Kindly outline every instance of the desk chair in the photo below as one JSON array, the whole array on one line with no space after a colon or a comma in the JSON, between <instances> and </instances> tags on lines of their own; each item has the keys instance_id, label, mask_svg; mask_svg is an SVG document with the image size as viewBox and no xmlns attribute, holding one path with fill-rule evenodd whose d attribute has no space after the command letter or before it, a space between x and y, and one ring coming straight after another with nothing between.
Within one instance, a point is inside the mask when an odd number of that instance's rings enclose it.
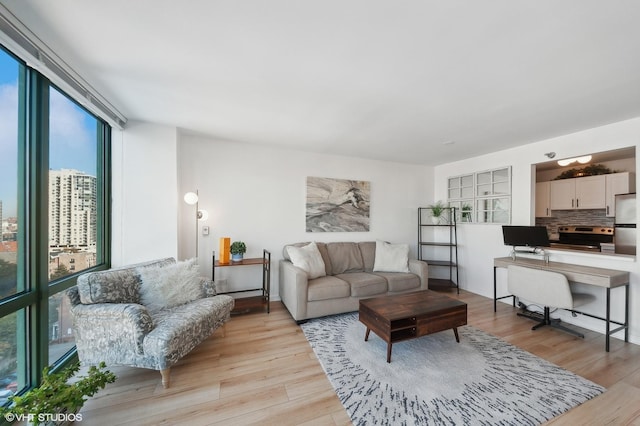
<instances>
[{"instance_id":1,"label":"desk chair","mask_svg":"<svg viewBox=\"0 0 640 426\"><path fill-rule=\"evenodd\" d=\"M524 299L535 304L541 304L544 308L544 313L540 322L531 329L535 330L546 325L563 330L584 339L584 335L560 324L560 319L550 319L550 307L565 309L572 311L577 307L595 299L594 295L579 293L572 293L568 280L563 274L555 272L512 265L508 265L508 292L520 299ZM529 315L518 313L518 315L537 320L541 319Z\"/></svg>"}]
</instances>

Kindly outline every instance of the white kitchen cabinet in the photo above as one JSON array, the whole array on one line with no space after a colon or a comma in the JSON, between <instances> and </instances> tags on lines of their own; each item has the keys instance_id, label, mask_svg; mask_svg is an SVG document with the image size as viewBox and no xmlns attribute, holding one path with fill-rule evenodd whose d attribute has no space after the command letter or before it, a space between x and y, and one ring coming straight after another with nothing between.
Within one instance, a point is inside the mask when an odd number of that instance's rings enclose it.
<instances>
[{"instance_id":1,"label":"white kitchen cabinet","mask_svg":"<svg viewBox=\"0 0 640 426\"><path fill-rule=\"evenodd\" d=\"M535 217L551 217L550 196L550 182L537 182L536 185L535 210Z\"/></svg>"},{"instance_id":2,"label":"white kitchen cabinet","mask_svg":"<svg viewBox=\"0 0 640 426\"><path fill-rule=\"evenodd\" d=\"M624 194L632 192L635 192L635 174L628 172L621 173L605 174L606 198L606 215L613 218L615 215L615 194Z\"/></svg>"},{"instance_id":3,"label":"white kitchen cabinet","mask_svg":"<svg viewBox=\"0 0 640 426\"><path fill-rule=\"evenodd\" d=\"M592 176L576 178L576 209L603 209L606 207L605 196L606 192L605 175L600 175L596 176Z\"/></svg>"},{"instance_id":4,"label":"white kitchen cabinet","mask_svg":"<svg viewBox=\"0 0 640 426\"><path fill-rule=\"evenodd\" d=\"M564 210L575 209L575 179L564 179L560 180L555 180L550 182L550 208L553 210Z\"/></svg>"},{"instance_id":5,"label":"white kitchen cabinet","mask_svg":"<svg viewBox=\"0 0 640 426\"><path fill-rule=\"evenodd\" d=\"M555 210L586 209L604 209L606 206L605 198L606 192L605 175L599 175L570 179L557 180L550 182L550 209Z\"/></svg>"}]
</instances>

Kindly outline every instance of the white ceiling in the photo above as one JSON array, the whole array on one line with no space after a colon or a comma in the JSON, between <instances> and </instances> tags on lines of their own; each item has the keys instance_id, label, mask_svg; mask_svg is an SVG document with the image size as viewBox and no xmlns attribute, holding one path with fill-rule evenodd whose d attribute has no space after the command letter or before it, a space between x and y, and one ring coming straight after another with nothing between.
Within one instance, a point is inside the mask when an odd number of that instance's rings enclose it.
<instances>
[{"instance_id":1,"label":"white ceiling","mask_svg":"<svg viewBox=\"0 0 640 426\"><path fill-rule=\"evenodd\" d=\"M154 122L224 139L344 155L423 164L439 164L640 116L640 2L633 0L482 0L312 0L108 0L1 0L4 5L129 119Z\"/></svg>"}]
</instances>

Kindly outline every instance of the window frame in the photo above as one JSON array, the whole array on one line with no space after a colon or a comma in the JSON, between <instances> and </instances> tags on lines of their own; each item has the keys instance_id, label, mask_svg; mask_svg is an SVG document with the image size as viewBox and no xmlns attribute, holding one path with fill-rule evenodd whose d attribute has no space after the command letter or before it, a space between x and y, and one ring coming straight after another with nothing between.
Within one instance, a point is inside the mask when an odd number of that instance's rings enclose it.
<instances>
[{"instance_id":1,"label":"window frame","mask_svg":"<svg viewBox=\"0 0 640 426\"><path fill-rule=\"evenodd\" d=\"M447 193L449 206L456 207L457 217L457 223L493 224L502 225L507 225L511 223L512 203L512 166L504 166L496 168L448 177L447 182ZM462 185L463 178L468 180L469 176L473 178L472 195L463 197L463 189L469 187ZM498 210L492 208L501 200L506 200L507 208ZM495 220L496 216L495 212L506 212L506 221ZM506 190L497 192L497 187L506 185ZM469 207L468 211L463 211L463 207ZM485 175L489 175L489 180L484 179ZM488 187L489 191L480 190ZM452 194L460 196L451 198ZM501 174L506 172L504 179ZM485 204L487 208L482 207Z\"/></svg>"},{"instance_id":2,"label":"window frame","mask_svg":"<svg viewBox=\"0 0 640 426\"><path fill-rule=\"evenodd\" d=\"M49 298L75 285L80 274L92 271L108 269L111 264L111 127L105 120L86 109L70 95L52 83L45 77L7 49L0 45L0 51L15 59L19 67L18 86L18 130L17 134L18 154L18 240L17 293L0 300L0 318L24 310L23 320L16 328L26 331L16 339L23 339L18 346L18 357L23 350L24 368L17 368L19 382L27 385L19 393L39 384L43 368L49 365ZM49 170L49 88L54 88L96 119L97 166L96 170L97 186L96 209L97 230L96 241L96 265L49 282L48 200L49 196L48 178ZM77 360L75 346L53 364L52 371L56 371Z\"/></svg>"}]
</instances>

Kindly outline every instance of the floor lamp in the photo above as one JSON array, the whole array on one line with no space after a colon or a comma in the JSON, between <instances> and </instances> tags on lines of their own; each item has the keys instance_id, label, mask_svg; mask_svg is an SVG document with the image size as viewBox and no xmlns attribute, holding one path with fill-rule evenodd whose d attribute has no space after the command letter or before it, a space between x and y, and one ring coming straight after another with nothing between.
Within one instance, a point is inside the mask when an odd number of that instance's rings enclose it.
<instances>
[{"instance_id":1,"label":"floor lamp","mask_svg":"<svg viewBox=\"0 0 640 426\"><path fill-rule=\"evenodd\" d=\"M187 205L196 205L195 214L195 239L196 243L195 252L195 258L198 259L199 232L198 220L207 220L208 216L208 212L205 210L199 210L199 199L198 190L195 192L187 192L184 196L184 200Z\"/></svg>"}]
</instances>

